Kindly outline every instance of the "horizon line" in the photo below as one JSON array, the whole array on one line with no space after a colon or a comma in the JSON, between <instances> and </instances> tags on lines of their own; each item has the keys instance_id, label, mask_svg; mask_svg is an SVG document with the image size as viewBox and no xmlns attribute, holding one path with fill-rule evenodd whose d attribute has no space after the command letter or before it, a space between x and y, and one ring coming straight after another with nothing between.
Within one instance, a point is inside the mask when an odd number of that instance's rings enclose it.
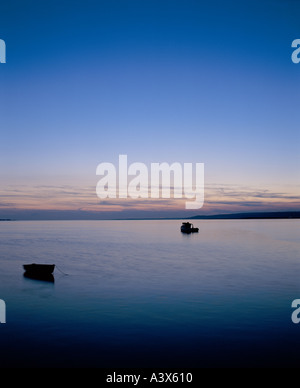
<instances>
[{"instance_id":1,"label":"horizon line","mask_svg":"<svg viewBox=\"0 0 300 388\"><path fill-rule=\"evenodd\" d=\"M210 215L181 216L173 217L137 217L115 218L103 218L99 219L93 218L46 218L34 219L26 218L28 219L6 218L0 218L0 221L4 222L11 221L111 221L142 220L180 220L185 219L195 220L238 219L300 219L300 210L296 210L294 211L271 211L255 212L221 213Z\"/></svg>"}]
</instances>

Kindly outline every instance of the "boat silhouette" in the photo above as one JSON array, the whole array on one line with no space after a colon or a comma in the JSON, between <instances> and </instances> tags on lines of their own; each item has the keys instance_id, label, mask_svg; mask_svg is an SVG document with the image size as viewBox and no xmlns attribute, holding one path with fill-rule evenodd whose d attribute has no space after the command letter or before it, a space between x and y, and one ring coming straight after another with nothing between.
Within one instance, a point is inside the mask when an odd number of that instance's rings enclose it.
<instances>
[{"instance_id":1,"label":"boat silhouette","mask_svg":"<svg viewBox=\"0 0 300 388\"><path fill-rule=\"evenodd\" d=\"M55 266L54 264L39 264L33 263L31 264L24 264L23 267L25 271L24 276L24 277L32 279L50 281L50 282L54 282L54 278L53 273Z\"/></svg>"},{"instance_id":2,"label":"boat silhouette","mask_svg":"<svg viewBox=\"0 0 300 388\"><path fill-rule=\"evenodd\" d=\"M181 228L181 232L184 233L188 234L198 232L199 230L199 228L194 227L192 223L188 222L183 222Z\"/></svg>"}]
</instances>

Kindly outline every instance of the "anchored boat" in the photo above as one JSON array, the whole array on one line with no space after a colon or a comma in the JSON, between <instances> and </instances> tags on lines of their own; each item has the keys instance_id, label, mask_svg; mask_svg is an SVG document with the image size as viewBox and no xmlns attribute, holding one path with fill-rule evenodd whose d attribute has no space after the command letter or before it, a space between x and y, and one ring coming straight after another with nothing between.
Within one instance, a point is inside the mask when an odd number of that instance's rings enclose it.
<instances>
[{"instance_id":1,"label":"anchored boat","mask_svg":"<svg viewBox=\"0 0 300 388\"><path fill-rule=\"evenodd\" d=\"M32 263L34 264L27 264L23 265L24 271L25 269L24 276L25 278L29 278L32 279L45 281L54 283L54 277L52 273L53 273L55 266L54 264L38 264Z\"/></svg>"},{"instance_id":2,"label":"anchored boat","mask_svg":"<svg viewBox=\"0 0 300 388\"><path fill-rule=\"evenodd\" d=\"M24 271L25 269L24 276L25 278L29 278L32 279L45 281L54 283L54 277L52 273L53 273L55 266L54 264L39 264L33 263L31 264L27 264L23 265Z\"/></svg>"},{"instance_id":3,"label":"anchored boat","mask_svg":"<svg viewBox=\"0 0 300 388\"><path fill-rule=\"evenodd\" d=\"M49 275L53 273L55 266L54 264L37 264L33 263L31 264L27 264L23 265L24 270L28 273L39 275Z\"/></svg>"},{"instance_id":4,"label":"anchored boat","mask_svg":"<svg viewBox=\"0 0 300 388\"><path fill-rule=\"evenodd\" d=\"M194 227L192 223L188 222L183 222L181 228L181 232L184 233L188 234L192 233L199 232L199 228Z\"/></svg>"}]
</instances>

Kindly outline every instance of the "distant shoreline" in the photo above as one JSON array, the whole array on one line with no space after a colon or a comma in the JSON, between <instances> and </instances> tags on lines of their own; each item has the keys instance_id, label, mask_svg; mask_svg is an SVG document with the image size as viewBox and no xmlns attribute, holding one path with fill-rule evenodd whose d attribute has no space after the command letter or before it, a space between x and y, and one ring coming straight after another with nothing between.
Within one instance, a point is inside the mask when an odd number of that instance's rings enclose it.
<instances>
[{"instance_id":1,"label":"distant shoreline","mask_svg":"<svg viewBox=\"0 0 300 388\"><path fill-rule=\"evenodd\" d=\"M202 215L201 215L190 217L190 219L299 219L300 217L300 211L289 211L287 212L264 212L242 213L222 214L206 216Z\"/></svg>"},{"instance_id":2,"label":"distant shoreline","mask_svg":"<svg viewBox=\"0 0 300 388\"><path fill-rule=\"evenodd\" d=\"M242 213L217 214L215 215L200 215L185 217L144 217L136 218L138 217L118 218L94 218L90 217L82 218L46 218L48 217L38 219L34 218L19 219L19 221L114 221L131 220L135 221L140 220L231 220L254 219L300 219L300 211L284 211L280 212L264 212ZM18 221L18 219L2 218L0 221Z\"/></svg>"},{"instance_id":3,"label":"distant shoreline","mask_svg":"<svg viewBox=\"0 0 300 388\"><path fill-rule=\"evenodd\" d=\"M266 212L244 213L231 213L227 214L205 215L201 215L186 217L173 217L168 218L166 217L162 218L156 217L150 218L136 218L116 219L113 220L184 220L208 220L237 219L235 220L242 219L300 219L300 211L292 211L290 212Z\"/></svg>"}]
</instances>

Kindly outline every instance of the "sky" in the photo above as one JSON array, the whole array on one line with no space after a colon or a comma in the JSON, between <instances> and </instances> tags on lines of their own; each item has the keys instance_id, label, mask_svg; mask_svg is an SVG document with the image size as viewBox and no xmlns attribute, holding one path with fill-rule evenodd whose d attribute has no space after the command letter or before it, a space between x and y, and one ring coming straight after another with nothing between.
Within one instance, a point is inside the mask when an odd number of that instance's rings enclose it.
<instances>
[{"instance_id":1,"label":"sky","mask_svg":"<svg viewBox=\"0 0 300 388\"><path fill-rule=\"evenodd\" d=\"M170 217L253 211L280 211L300 209L299 103L300 99L300 65L292 62L292 41L300 38L300 0L225 1L175 0L26 1L3 0L0 9L0 38L6 42L6 64L0 64L0 218L33 219L60 219L150 217ZM97 177L96 170L99 163L113 163L118 169L118 159L121 154L128 156L128 163L143 163L150 168L151 163L204 163L204 206L199 210L185 210L185 199L119 198L99 199L96 194Z\"/></svg>"}]
</instances>

